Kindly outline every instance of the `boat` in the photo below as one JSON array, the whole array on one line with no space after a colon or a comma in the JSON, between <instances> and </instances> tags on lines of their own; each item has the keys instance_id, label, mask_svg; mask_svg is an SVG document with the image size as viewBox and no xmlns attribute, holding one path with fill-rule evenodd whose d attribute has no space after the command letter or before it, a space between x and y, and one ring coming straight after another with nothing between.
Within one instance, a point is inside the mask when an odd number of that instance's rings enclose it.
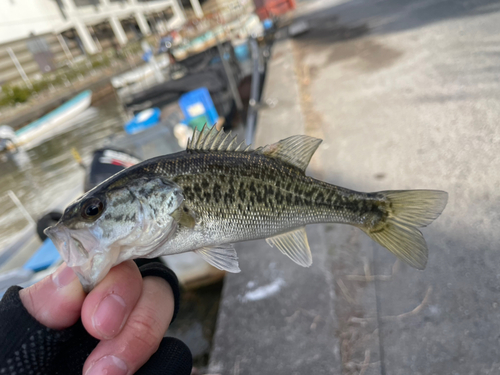
<instances>
[{"instance_id":1,"label":"boat","mask_svg":"<svg viewBox=\"0 0 500 375\"><path fill-rule=\"evenodd\" d=\"M64 123L70 124L75 117L83 112L90 106L92 97L92 91L86 90L66 102L62 105L31 123L16 131L13 141L16 147L25 146L31 142L44 138L48 135L53 136L52 131L57 129L58 131Z\"/></svg>"}]
</instances>

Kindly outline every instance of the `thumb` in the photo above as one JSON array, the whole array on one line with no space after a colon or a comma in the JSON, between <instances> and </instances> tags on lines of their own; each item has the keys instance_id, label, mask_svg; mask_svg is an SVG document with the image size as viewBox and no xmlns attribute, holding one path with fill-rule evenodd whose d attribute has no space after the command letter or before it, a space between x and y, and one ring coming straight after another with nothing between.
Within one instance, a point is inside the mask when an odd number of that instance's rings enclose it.
<instances>
[{"instance_id":1,"label":"thumb","mask_svg":"<svg viewBox=\"0 0 500 375\"><path fill-rule=\"evenodd\" d=\"M83 302L85 298L85 294L81 285L75 273L64 262L53 274L49 275L37 283L19 292L20 298L24 306L27 310L37 321L46 326L53 329L64 329L74 324L79 319Z\"/></svg>"}]
</instances>

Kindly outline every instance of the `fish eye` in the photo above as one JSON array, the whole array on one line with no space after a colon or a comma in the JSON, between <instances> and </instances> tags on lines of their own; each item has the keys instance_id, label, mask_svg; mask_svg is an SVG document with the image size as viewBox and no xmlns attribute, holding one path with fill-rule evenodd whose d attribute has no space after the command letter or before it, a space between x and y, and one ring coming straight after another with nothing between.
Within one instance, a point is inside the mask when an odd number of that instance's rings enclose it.
<instances>
[{"instance_id":1,"label":"fish eye","mask_svg":"<svg viewBox=\"0 0 500 375\"><path fill-rule=\"evenodd\" d=\"M82 217L87 220L94 220L98 218L102 212L104 207L103 203L97 198L92 198L85 202L82 207L81 212Z\"/></svg>"}]
</instances>

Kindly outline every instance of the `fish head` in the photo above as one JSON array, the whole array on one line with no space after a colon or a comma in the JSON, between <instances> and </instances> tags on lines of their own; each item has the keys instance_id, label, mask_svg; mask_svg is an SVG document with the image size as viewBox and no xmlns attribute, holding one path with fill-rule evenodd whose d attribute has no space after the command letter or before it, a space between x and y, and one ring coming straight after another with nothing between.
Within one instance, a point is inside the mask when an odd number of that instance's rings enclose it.
<instances>
[{"instance_id":1,"label":"fish head","mask_svg":"<svg viewBox=\"0 0 500 375\"><path fill-rule=\"evenodd\" d=\"M112 267L126 260L141 257L148 257L155 250L165 243L178 226L171 214L181 206L183 199L180 187L169 181L143 178L123 184L101 184L75 201L66 208L59 222L44 231L54 243L64 261L75 271L85 291L90 291L103 279Z\"/></svg>"}]
</instances>

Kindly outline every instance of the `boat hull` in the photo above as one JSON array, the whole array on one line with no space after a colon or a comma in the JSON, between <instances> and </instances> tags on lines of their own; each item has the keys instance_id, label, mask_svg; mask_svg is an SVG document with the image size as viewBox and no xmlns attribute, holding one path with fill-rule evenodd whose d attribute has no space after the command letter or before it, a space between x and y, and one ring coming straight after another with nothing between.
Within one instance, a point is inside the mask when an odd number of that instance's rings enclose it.
<instances>
[{"instance_id":1,"label":"boat hull","mask_svg":"<svg viewBox=\"0 0 500 375\"><path fill-rule=\"evenodd\" d=\"M36 139L44 136L48 132L57 128L73 119L77 115L81 113L90 106L92 97L92 92L89 89L76 96L59 107L26 126L16 132L16 138L15 142L17 146L22 146Z\"/></svg>"}]
</instances>

